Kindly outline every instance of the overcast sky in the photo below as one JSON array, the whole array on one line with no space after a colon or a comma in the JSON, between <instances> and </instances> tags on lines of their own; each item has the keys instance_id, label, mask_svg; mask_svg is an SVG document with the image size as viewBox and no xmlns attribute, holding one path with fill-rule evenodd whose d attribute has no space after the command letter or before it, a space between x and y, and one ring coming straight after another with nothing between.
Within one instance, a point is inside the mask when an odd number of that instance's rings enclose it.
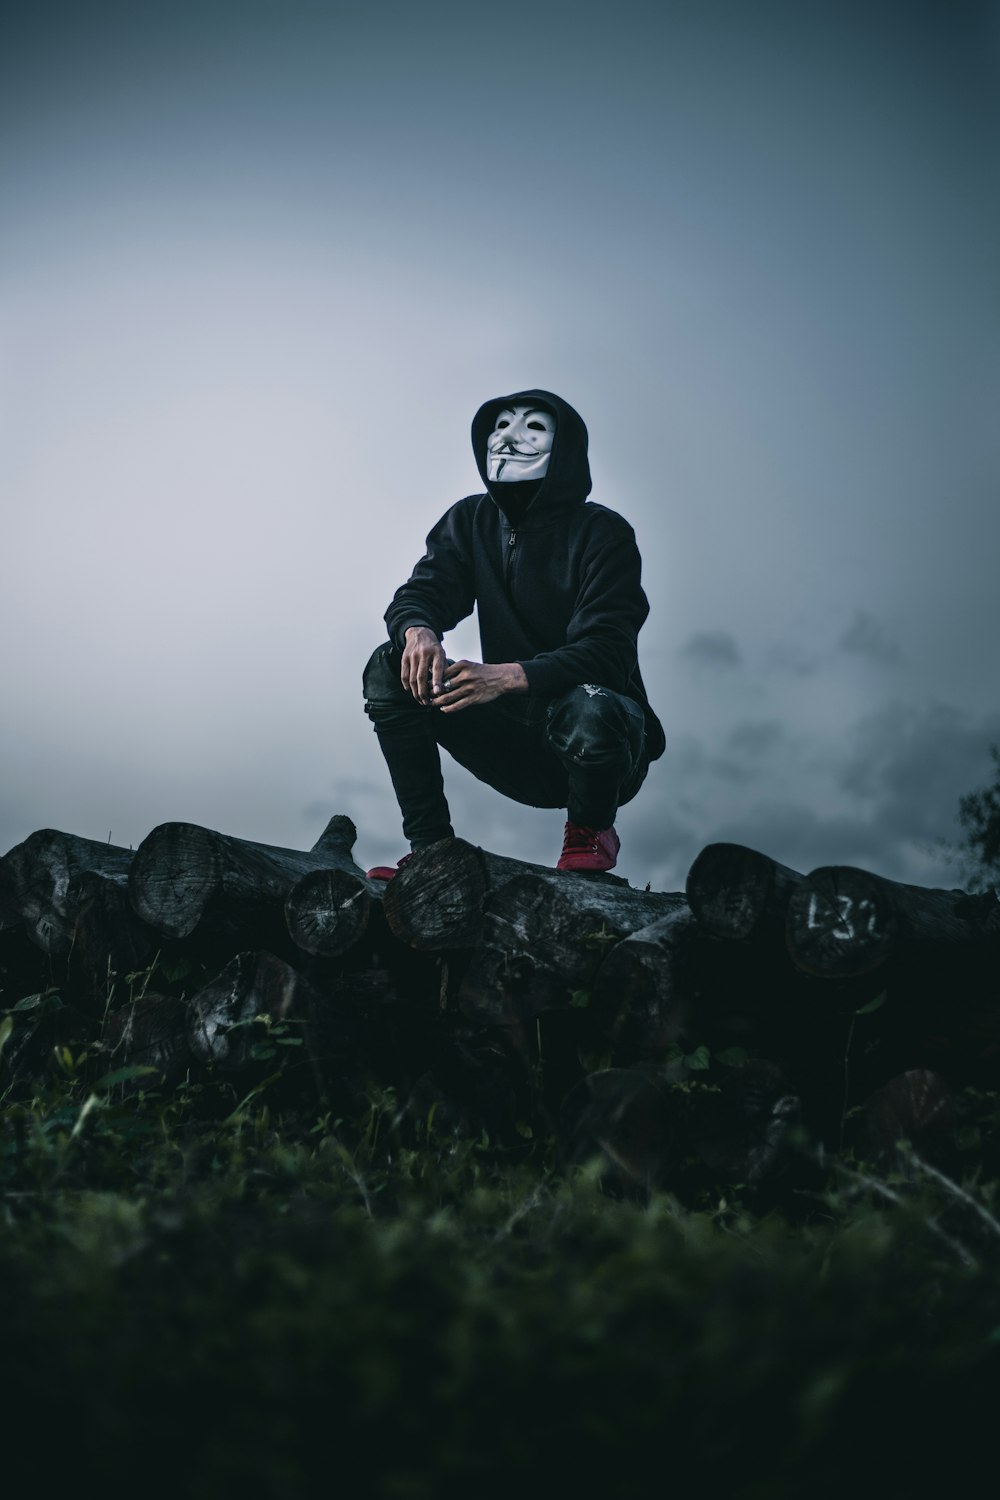
<instances>
[{"instance_id":1,"label":"overcast sky","mask_svg":"<svg viewBox=\"0 0 1000 1500\"><path fill-rule=\"evenodd\" d=\"M479 486L467 429L486 397L531 385L559 391L590 425L594 497L636 527L651 606L639 657L669 748L620 820L620 874L676 889L705 842L736 839L801 869L848 862L921 883L958 883L938 844L955 838L958 796L990 779L989 743L1000 740L999 10L971 0L685 0L681 3L340 4L333 0L94 1L30 6L5 27L0 95L1 851L44 825L135 846L156 823L180 818L264 842L308 847L333 811L355 819L363 864L402 854L398 814L360 695L362 665L384 634L381 615L441 512ZM554 863L564 814L518 808L446 763L456 831L496 850ZM473 620L445 641L450 655L479 655Z\"/></svg>"}]
</instances>

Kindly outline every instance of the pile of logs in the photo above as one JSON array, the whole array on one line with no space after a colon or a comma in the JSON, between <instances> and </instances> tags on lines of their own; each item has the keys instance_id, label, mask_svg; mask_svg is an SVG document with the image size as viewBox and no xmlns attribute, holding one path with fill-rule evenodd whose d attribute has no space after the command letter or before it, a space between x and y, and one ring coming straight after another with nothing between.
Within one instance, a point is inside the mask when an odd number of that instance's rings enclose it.
<instances>
[{"instance_id":1,"label":"pile of logs","mask_svg":"<svg viewBox=\"0 0 1000 1500\"><path fill-rule=\"evenodd\" d=\"M49 830L37 831L0 860L0 1007L15 1020L2 1065L16 1075L44 1069L54 1049L80 1039L110 1067L149 1068L176 1080L194 1069L282 1074L319 1093L360 1090L372 1075L400 1089L418 1113L436 1103L439 1117L512 1140L528 1119L558 1130L568 1160L599 1147L626 1181L671 1181L671 1163L694 1152L714 1171L726 1166L752 1181L767 1176L792 1123L802 1117L814 1136L839 1144L853 1108L870 1095L865 1128L880 1138L947 1117L948 1081L995 1084L1000 1070L1000 904L994 891L982 896L899 884L862 870L828 865L804 875L740 845L711 844L693 862L684 892L639 891L615 875L568 874L493 854L454 838L417 851L390 883L369 880L352 856L357 831L348 817L336 815L308 852L258 844L185 823L162 823L133 851Z\"/></svg>"}]
</instances>

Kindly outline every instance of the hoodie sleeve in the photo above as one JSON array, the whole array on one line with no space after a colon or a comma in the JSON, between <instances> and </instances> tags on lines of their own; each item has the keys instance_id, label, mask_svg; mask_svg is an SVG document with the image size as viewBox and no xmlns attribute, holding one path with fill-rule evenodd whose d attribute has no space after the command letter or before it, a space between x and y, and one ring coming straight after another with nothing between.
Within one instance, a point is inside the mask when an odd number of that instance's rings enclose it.
<instances>
[{"instance_id":1,"label":"hoodie sleeve","mask_svg":"<svg viewBox=\"0 0 1000 1500\"><path fill-rule=\"evenodd\" d=\"M555 698L580 683L591 682L625 693L637 667L637 635L650 610L641 582L641 559L632 528L622 517L605 513L605 523L594 528L581 561L581 580L563 646L521 661L531 694Z\"/></svg>"},{"instance_id":2,"label":"hoodie sleeve","mask_svg":"<svg viewBox=\"0 0 1000 1500\"><path fill-rule=\"evenodd\" d=\"M428 535L425 552L406 583L397 589L384 617L391 638L401 650L405 644L405 630L411 626L422 625L434 630L439 639L472 612L475 603L473 567L471 553L471 509L476 497L467 497L450 508Z\"/></svg>"}]
</instances>

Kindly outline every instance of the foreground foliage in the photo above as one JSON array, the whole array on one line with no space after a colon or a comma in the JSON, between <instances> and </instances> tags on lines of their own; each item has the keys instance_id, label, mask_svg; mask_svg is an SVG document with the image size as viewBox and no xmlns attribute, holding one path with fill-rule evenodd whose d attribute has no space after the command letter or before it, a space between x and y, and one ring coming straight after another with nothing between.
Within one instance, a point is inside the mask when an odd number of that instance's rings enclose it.
<instances>
[{"instance_id":1,"label":"foreground foliage","mask_svg":"<svg viewBox=\"0 0 1000 1500\"><path fill-rule=\"evenodd\" d=\"M518 1150L441 1131L433 1109L420 1121L375 1087L349 1118L302 1105L294 1069L261 1077L245 1097L211 1075L169 1089L141 1068L103 1074L64 1047L43 1087L9 1086L2 1103L0 1294L5 1376L6 1477L61 1492L84 1477L111 1492L294 1497L334 1485L347 1494L405 1497L508 1495L513 1487L639 1497L690 1479L710 1492L749 1497L840 1493L876 1455L898 1484L922 1487L988 1442L1000 1359L1000 1226L994 1217L995 1181L980 1179L995 1133L997 1097L967 1096L963 1183L902 1154L897 1172L808 1158L774 1203L747 1204L739 1183L704 1186L695 1202L608 1192L607 1163L559 1171L551 1142L527 1139ZM48 1431L42 1448L26 1434Z\"/></svg>"}]
</instances>

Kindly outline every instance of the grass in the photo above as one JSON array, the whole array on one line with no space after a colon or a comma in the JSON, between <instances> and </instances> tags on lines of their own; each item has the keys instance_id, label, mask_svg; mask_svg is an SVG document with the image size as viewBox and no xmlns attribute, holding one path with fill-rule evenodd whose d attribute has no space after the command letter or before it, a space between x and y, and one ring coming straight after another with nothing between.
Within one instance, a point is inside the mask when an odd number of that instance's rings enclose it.
<instances>
[{"instance_id":1,"label":"grass","mask_svg":"<svg viewBox=\"0 0 1000 1500\"><path fill-rule=\"evenodd\" d=\"M11 1493L116 1492L295 1499L327 1492L408 1500L548 1493L640 1497L696 1483L701 1493L741 1498L840 1495L868 1479L923 1495L989 1452L1000 1368L1000 1229L991 1153L1000 1107L995 1093L967 1091L961 1167L954 1176L908 1157L890 1174L847 1156L803 1159L803 1170L766 1209L735 1183L703 1183L692 1200L609 1194L600 1161L560 1171L553 1142L537 1136L511 1148L411 1118L392 1091L370 1080L353 1112L337 1115L297 1082L306 1075L296 1060L238 1083L205 1073L167 1088L155 1074L115 1065L96 1047L57 1047L43 1079L9 1082L0 1105L0 1279L5 1477Z\"/></svg>"}]
</instances>

